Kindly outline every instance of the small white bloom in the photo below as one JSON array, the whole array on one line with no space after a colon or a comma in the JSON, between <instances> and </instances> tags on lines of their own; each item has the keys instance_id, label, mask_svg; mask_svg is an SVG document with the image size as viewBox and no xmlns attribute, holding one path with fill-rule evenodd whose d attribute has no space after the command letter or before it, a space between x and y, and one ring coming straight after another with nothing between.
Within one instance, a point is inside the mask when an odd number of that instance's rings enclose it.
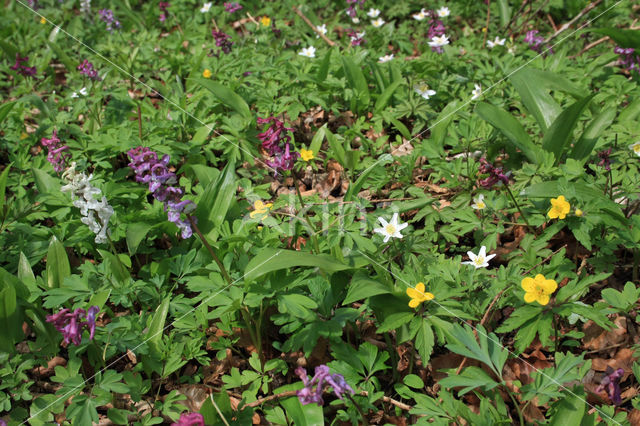
<instances>
[{"instance_id":1,"label":"small white bloom","mask_svg":"<svg viewBox=\"0 0 640 426\"><path fill-rule=\"evenodd\" d=\"M415 20L421 21L425 19L428 15L428 11L425 11L427 10L423 8L419 13L415 14L412 15Z\"/></svg>"},{"instance_id":2,"label":"small white bloom","mask_svg":"<svg viewBox=\"0 0 640 426\"><path fill-rule=\"evenodd\" d=\"M367 13L368 16L372 18L377 18L380 14L381 13L380 10L376 9L370 8L368 12Z\"/></svg>"},{"instance_id":3,"label":"small white bloom","mask_svg":"<svg viewBox=\"0 0 640 426\"><path fill-rule=\"evenodd\" d=\"M371 20L371 24L375 27L378 28L385 24L385 22L382 18L378 18L372 21Z\"/></svg>"},{"instance_id":4,"label":"small white bloom","mask_svg":"<svg viewBox=\"0 0 640 426\"><path fill-rule=\"evenodd\" d=\"M450 11L448 7L444 6L440 8L436 11L436 12L438 16L439 17L443 18L448 16L450 15Z\"/></svg>"},{"instance_id":5,"label":"small white bloom","mask_svg":"<svg viewBox=\"0 0 640 426\"><path fill-rule=\"evenodd\" d=\"M443 35L441 36L437 36L432 38L432 41L428 42L428 45L432 47L441 47L446 45L450 43L449 42L447 35Z\"/></svg>"},{"instance_id":6,"label":"small white bloom","mask_svg":"<svg viewBox=\"0 0 640 426\"><path fill-rule=\"evenodd\" d=\"M471 251L467 252L467 254L471 260L470 261L462 262L462 264L468 264L473 265L476 269L481 268L485 268L489 266L488 261L495 257L495 254L490 255L486 256L486 247L482 246L477 256Z\"/></svg>"},{"instance_id":7,"label":"small white bloom","mask_svg":"<svg viewBox=\"0 0 640 426\"><path fill-rule=\"evenodd\" d=\"M359 18L355 17L352 18L352 23L357 24L361 23L360 22Z\"/></svg>"},{"instance_id":8,"label":"small white bloom","mask_svg":"<svg viewBox=\"0 0 640 426\"><path fill-rule=\"evenodd\" d=\"M484 201L484 195L480 193L477 197L473 198L474 203L472 204L472 208L478 210L482 210L486 208L486 205Z\"/></svg>"},{"instance_id":9,"label":"small white bloom","mask_svg":"<svg viewBox=\"0 0 640 426\"><path fill-rule=\"evenodd\" d=\"M311 58L314 58L315 56L315 51L316 51L315 47L311 46L304 48L299 52L299 55Z\"/></svg>"},{"instance_id":10,"label":"small white bloom","mask_svg":"<svg viewBox=\"0 0 640 426\"><path fill-rule=\"evenodd\" d=\"M204 3L203 7L200 10L201 13L205 13L209 11L212 5L212 2L206 2L208 3Z\"/></svg>"},{"instance_id":11,"label":"small white bloom","mask_svg":"<svg viewBox=\"0 0 640 426\"><path fill-rule=\"evenodd\" d=\"M415 86L414 89L416 93L417 93L425 99L427 100L432 96L436 95L436 91L429 89L429 87L425 84L420 84L422 85Z\"/></svg>"},{"instance_id":12,"label":"small white bloom","mask_svg":"<svg viewBox=\"0 0 640 426\"><path fill-rule=\"evenodd\" d=\"M390 55L385 55L379 58L379 63L383 63L391 61L393 58L394 60L394 54L388 54Z\"/></svg>"},{"instance_id":13,"label":"small white bloom","mask_svg":"<svg viewBox=\"0 0 640 426\"><path fill-rule=\"evenodd\" d=\"M498 45L503 46L505 45L506 40L505 38L501 39L497 36L496 36L494 40L495 41L487 41L487 46L492 49L493 48Z\"/></svg>"},{"instance_id":14,"label":"small white bloom","mask_svg":"<svg viewBox=\"0 0 640 426\"><path fill-rule=\"evenodd\" d=\"M629 148L638 156L640 156L640 141L637 142L631 145L629 145Z\"/></svg>"},{"instance_id":15,"label":"small white bloom","mask_svg":"<svg viewBox=\"0 0 640 426\"><path fill-rule=\"evenodd\" d=\"M515 50L516 50L515 46L512 46L507 49L508 54L515 55Z\"/></svg>"},{"instance_id":16,"label":"small white bloom","mask_svg":"<svg viewBox=\"0 0 640 426\"><path fill-rule=\"evenodd\" d=\"M404 236L399 232L408 226L408 223L398 224L398 213L394 213L390 222L386 222L385 218L379 217L378 219L382 226L382 228L375 228L374 232L378 233L384 236L383 242L386 243L392 237L397 238L401 238Z\"/></svg>"},{"instance_id":17,"label":"small white bloom","mask_svg":"<svg viewBox=\"0 0 640 426\"><path fill-rule=\"evenodd\" d=\"M326 25L327 24L317 25L316 28L317 30L324 35L326 35L328 31ZM316 38L319 38L319 35L316 35Z\"/></svg>"},{"instance_id":18,"label":"small white bloom","mask_svg":"<svg viewBox=\"0 0 640 426\"><path fill-rule=\"evenodd\" d=\"M480 85L476 84L474 84L475 87L473 91L472 92L472 100L478 99L481 95L482 93L482 89Z\"/></svg>"},{"instance_id":19,"label":"small white bloom","mask_svg":"<svg viewBox=\"0 0 640 426\"><path fill-rule=\"evenodd\" d=\"M88 92L87 91L86 87L82 87L78 92L73 92L71 96L71 98L77 98L80 96L78 95L86 96Z\"/></svg>"}]
</instances>

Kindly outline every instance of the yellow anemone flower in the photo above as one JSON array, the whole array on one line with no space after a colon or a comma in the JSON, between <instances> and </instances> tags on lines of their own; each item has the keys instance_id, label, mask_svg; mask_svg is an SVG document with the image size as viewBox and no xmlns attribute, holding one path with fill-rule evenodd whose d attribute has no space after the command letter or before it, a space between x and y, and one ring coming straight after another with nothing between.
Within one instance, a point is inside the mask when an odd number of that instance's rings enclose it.
<instances>
[{"instance_id":1,"label":"yellow anemone flower","mask_svg":"<svg viewBox=\"0 0 640 426\"><path fill-rule=\"evenodd\" d=\"M271 23L271 18L270 18L267 16L263 16L260 20L261 24L266 27L268 27Z\"/></svg>"},{"instance_id":2,"label":"yellow anemone flower","mask_svg":"<svg viewBox=\"0 0 640 426\"><path fill-rule=\"evenodd\" d=\"M420 282L413 288L409 288L406 290L407 294L411 299L409 302L409 307L414 308L418 307L422 302L428 301L434 299L433 293L425 292L425 287L424 283Z\"/></svg>"},{"instance_id":3,"label":"yellow anemone flower","mask_svg":"<svg viewBox=\"0 0 640 426\"><path fill-rule=\"evenodd\" d=\"M273 204L271 203L264 203L260 200L258 200L254 202L254 211L250 212L250 216L251 218L255 218L259 216L262 218L266 217Z\"/></svg>"},{"instance_id":4,"label":"yellow anemone flower","mask_svg":"<svg viewBox=\"0 0 640 426\"><path fill-rule=\"evenodd\" d=\"M40 22L40 24L44 24L46 23L46 19L43 17L41 17Z\"/></svg>"},{"instance_id":5,"label":"yellow anemone flower","mask_svg":"<svg viewBox=\"0 0 640 426\"><path fill-rule=\"evenodd\" d=\"M300 151L301 158L305 161L308 161L314 158L314 154L312 150L309 150L302 148Z\"/></svg>"},{"instance_id":6,"label":"yellow anemone flower","mask_svg":"<svg viewBox=\"0 0 640 426\"><path fill-rule=\"evenodd\" d=\"M550 200L551 204L551 208L547 214L549 218L554 219L558 218L559 219L564 219L570 210L570 204L566 201L565 197L561 195L557 198Z\"/></svg>"},{"instance_id":7,"label":"yellow anemone flower","mask_svg":"<svg viewBox=\"0 0 640 426\"><path fill-rule=\"evenodd\" d=\"M558 286L555 280L547 279L541 274L537 274L535 278L525 277L520 284L525 291L524 301L528 303L531 303L535 301L542 305L547 305L550 299L550 295L555 292Z\"/></svg>"},{"instance_id":8,"label":"yellow anemone flower","mask_svg":"<svg viewBox=\"0 0 640 426\"><path fill-rule=\"evenodd\" d=\"M202 74L204 78L210 78L212 74L210 70L209 69L205 69Z\"/></svg>"}]
</instances>

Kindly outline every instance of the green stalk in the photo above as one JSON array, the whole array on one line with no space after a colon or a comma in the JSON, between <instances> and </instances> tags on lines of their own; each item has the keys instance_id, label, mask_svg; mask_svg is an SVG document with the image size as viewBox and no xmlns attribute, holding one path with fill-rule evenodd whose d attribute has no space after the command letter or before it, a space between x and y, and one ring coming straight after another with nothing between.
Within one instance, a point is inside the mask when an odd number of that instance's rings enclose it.
<instances>
[{"instance_id":1,"label":"green stalk","mask_svg":"<svg viewBox=\"0 0 640 426\"><path fill-rule=\"evenodd\" d=\"M531 233L535 233L532 231L534 231L520 207L513 194L508 184L506 184L505 187L510 197L520 214L524 220Z\"/></svg>"},{"instance_id":2,"label":"green stalk","mask_svg":"<svg viewBox=\"0 0 640 426\"><path fill-rule=\"evenodd\" d=\"M349 393L345 393L354 405L361 417L363 422L362 424L366 426L369 426L369 424L362 409L359 405Z\"/></svg>"},{"instance_id":3,"label":"green stalk","mask_svg":"<svg viewBox=\"0 0 640 426\"><path fill-rule=\"evenodd\" d=\"M318 239L309 216L305 208L305 203L301 194L299 186L299 181L295 172L292 169L291 174L293 178L297 196L301 204L301 210L304 212L305 218L309 226L314 232L309 232L316 254L320 254Z\"/></svg>"},{"instance_id":4,"label":"green stalk","mask_svg":"<svg viewBox=\"0 0 640 426\"><path fill-rule=\"evenodd\" d=\"M234 283L227 271L220 259L218 257L213 249L204 236L191 216L187 216L188 219L193 228L201 240L203 244L209 252L211 256L218 266L223 276L230 286Z\"/></svg>"}]
</instances>

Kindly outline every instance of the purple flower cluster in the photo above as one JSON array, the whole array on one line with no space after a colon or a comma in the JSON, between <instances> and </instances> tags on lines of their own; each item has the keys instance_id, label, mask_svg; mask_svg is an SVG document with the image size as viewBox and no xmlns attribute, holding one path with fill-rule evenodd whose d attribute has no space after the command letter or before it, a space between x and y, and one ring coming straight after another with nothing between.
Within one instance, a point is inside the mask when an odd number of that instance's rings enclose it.
<instances>
[{"instance_id":1,"label":"purple flower cluster","mask_svg":"<svg viewBox=\"0 0 640 426\"><path fill-rule=\"evenodd\" d=\"M107 24L107 27L106 27L108 31L113 31L113 28L120 28L120 23L119 21L115 19L113 11L109 9L101 9L103 10L99 10L98 14L99 14L101 20Z\"/></svg>"},{"instance_id":2,"label":"purple flower cluster","mask_svg":"<svg viewBox=\"0 0 640 426\"><path fill-rule=\"evenodd\" d=\"M83 328L86 327L90 333L90 341L94 338L96 324L95 319L96 315L100 310L98 306L92 306L86 311L81 308L76 309L72 314L69 309L61 309L58 313L51 315L47 315L46 321L53 324L56 329L64 336L64 343L68 344L71 342L78 346L81 341ZM82 320L86 318L86 322Z\"/></svg>"},{"instance_id":3,"label":"purple flower cluster","mask_svg":"<svg viewBox=\"0 0 640 426\"><path fill-rule=\"evenodd\" d=\"M346 1L348 5L347 13L350 17L355 18L357 14L357 10L356 9L357 7L361 7L365 4L365 0L346 0Z\"/></svg>"},{"instance_id":4,"label":"purple flower cluster","mask_svg":"<svg viewBox=\"0 0 640 426\"><path fill-rule=\"evenodd\" d=\"M487 189L491 188L495 185L500 182L504 183L506 186L509 182L509 173L503 173L503 169L500 167L496 167L490 163L484 158L480 158L480 165L478 169L480 173L485 174L489 174L489 176L479 181L479 185Z\"/></svg>"},{"instance_id":5,"label":"purple flower cluster","mask_svg":"<svg viewBox=\"0 0 640 426\"><path fill-rule=\"evenodd\" d=\"M256 119L258 124L267 124L272 123L267 130L262 133L258 134L258 138L261 140L263 148L271 158L266 164L274 169L276 174L280 170L291 170L300 154L291 150L290 144L291 136L286 133L293 131L293 128L285 127L283 122L272 116L264 119L260 118Z\"/></svg>"},{"instance_id":6,"label":"purple flower cluster","mask_svg":"<svg viewBox=\"0 0 640 426\"><path fill-rule=\"evenodd\" d=\"M299 367L295 370L295 374L302 380L304 387L300 390L296 392L301 404L306 405L312 403L316 403L323 406L322 394L325 386L328 385L332 387L334 392L339 399L343 400L343 394L348 392L353 395L354 391L346 382L343 376L339 374L330 374L328 365L320 365L315 368L315 374L310 381L305 368Z\"/></svg>"},{"instance_id":7,"label":"purple flower cluster","mask_svg":"<svg viewBox=\"0 0 640 426\"><path fill-rule=\"evenodd\" d=\"M529 46L533 50L539 53L541 53L544 47L544 38L537 35L540 32L537 30L531 30L526 33L524 40ZM550 47L548 50L549 53L554 53Z\"/></svg>"},{"instance_id":8,"label":"purple flower cluster","mask_svg":"<svg viewBox=\"0 0 640 426\"><path fill-rule=\"evenodd\" d=\"M427 34L427 39L431 40L435 37L439 37L444 35L446 31L446 27L445 27L443 22L437 18L437 13L433 11L428 12L430 19L428 23L429 27ZM432 52L443 53L443 50L441 46L432 46L431 48Z\"/></svg>"},{"instance_id":9,"label":"purple flower cluster","mask_svg":"<svg viewBox=\"0 0 640 426\"><path fill-rule=\"evenodd\" d=\"M635 48L628 48L614 47L614 53L618 54L622 57L620 59L623 66L630 73L632 70L636 70L636 72L640 73L640 55L635 54Z\"/></svg>"},{"instance_id":10,"label":"purple flower cluster","mask_svg":"<svg viewBox=\"0 0 640 426\"><path fill-rule=\"evenodd\" d=\"M609 397L615 405L621 404L621 390L619 384L620 379L624 374L624 370L620 368L614 371L611 367L607 367L606 376L602 380L600 384L596 389L596 392L606 391Z\"/></svg>"},{"instance_id":11,"label":"purple flower cluster","mask_svg":"<svg viewBox=\"0 0 640 426\"><path fill-rule=\"evenodd\" d=\"M223 32L212 29L212 35L215 40L216 47L220 47L223 53L227 54L231 51L233 44L229 35Z\"/></svg>"},{"instance_id":12,"label":"purple flower cluster","mask_svg":"<svg viewBox=\"0 0 640 426\"><path fill-rule=\"evenodd\" d=\"M195 221L195 218L187 218L187 220L181 220L181 214L184 213L187 215L196 209L196 204L189 200L182 200L183 195L183 191L180 187L171 186L178 182L176 175L167 168L170 158L167 154L160 159L157 153L146 147L138 147L132 149L127 153L131 161L129 165L134 171L138 182L148 183L150 191L156 200L164 203L164 208L167 213L169 221L174 223L181 231L181 235L183 239L189 239L192 235L191 220Z\"/></svg>"},{"instance_id":13,"label":"purple flower cluster","mask_svg":"<svg viewBox=\"0 0 640 426\"><path fill-rule=\"evenodd\" d=\"M226 2L224 3L225 11L229 13L233 13L244 8L237 2Z\"/></svg>"},{"instance_id":14,"label":"purple flower cluster","mask_svg":"<svg viewBox=\"0 0 640 426\"><path fill-rule=\"evenodd\" d=\"M98 74L98 72L94 67L92 63L91 63L86 59L79 65L78 65L77 69L80 70L80 73L85 75L91 79L96 81L100 81L101 80Z\"/></svg>"},{"instance_id":15,"label":"purple flower cluster","mask_svg":"<svg viewBox=\"0 0 640 426\"><path fill-rule=\"evenodd\" d=\"M60 140L57 136L57 132L58 131L54 130L50 139L42 138L41 143L48 151L47 159L53 167L56 172L60 172L65 169L66 162L70 157L69 153L64 153L64 151L69 149L69 147L65 145L62 145Z\"/></svg>"},{"instance_id":16,"label":"purple flower cluster","mask_svg":"<svg viewBox=\"0 0 640 426\"><path fill-rule=\"evenodd\" d=\"M203 415L199 413L182 413L177 423L172 423L171 426L205 426L204 419Z\"/></svg>"},{"instance_id":17,"label":"purple flower cluster","mask_svg":"<svg viewBox=\"0 0 640 426\"><path fill-rule=\"evenodd\" d=\"M611 162L610 157L612 150L610 147L609 149L598 152L598 157L600 161L599 160L598 166L606 168L604 169L610 172L611 168Z\"/></svg>"},{"instance_id":18,"label":"purple flower cluster","mask_svg":"<svg viewBox=\"0 0 640 426\"><path fill-rule=\"evenodd\" d=\"M350 28L351 29L348 29L346 33L350 38L351 42L351 46L358 46L365 42L364 38L364 30L362 33L358 33L354 30Z\"/></svg>"},{"instance_id":19,"label":"purple flower cluster","mask_svg":"<svg viewBox=\"0 0 640 426\"><path fill-rule=\"evenodd\" d=\"M16 52L16 57L15 64L9 68L13 69L12 70L16 71L24 76L35 76L36 72L36 67L29 67L23 64L29 60L29 56L22 57Z\"/></svg>"},{"instance_id":20,"label":"purple flower cluster","mask_svg":"<svg viewBox=\"0 0 640 426\"><path fill-rule=\"evenodd\" d=\"M166 15L167 10L170 5L170 3L161 1L158 6L161 12L159 17L159 21L162 22L164 22L165 21L167 16Z\"/></svg>"}]
</instances>

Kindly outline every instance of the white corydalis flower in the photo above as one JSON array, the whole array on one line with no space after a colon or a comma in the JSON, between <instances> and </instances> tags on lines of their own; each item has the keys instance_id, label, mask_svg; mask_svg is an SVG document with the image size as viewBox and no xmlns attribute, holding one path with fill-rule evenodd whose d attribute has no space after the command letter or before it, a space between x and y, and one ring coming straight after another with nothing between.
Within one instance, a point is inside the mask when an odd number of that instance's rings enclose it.
<instances>
[{"instance_id":1,"label":"white corydalis flower","mask_svg":"<svg viewBox=\"0 0 640 426\"><path fill-rule=\"evenodd\" d=\"M450 15L450 11L448 7L444 6L438 9L437 9L436 13L438 17L442 18L446 17Z\"/></svg>"},{"instance_id":2,"label":"white corydalis flower","mask_svg":"<svg viewBox=\"0 0 640 426\"><path fill-rule=\"evenodd\" d=\"M205 13L209 11L212 5L212 2L206 2L208 3L204 3L203 7L200 10L201 13Z\"/></svg>"},{"instance_id":3,"label":"white corydalis flower","mask_svg":"<svg viewBox=\"0 0 640 426\"><path fill-rule=\"evenodd\" d=\"M482 93L482 89L480 85L476 84L474 84L474 89L472 92L472 96L471 100L475 100L479 98L480 97Z\"/></svg>"},{"instance_id":4,"label":"white corydalis flower","mask_svg":"<svg viewBox=\"0 0 640 426\"><path fill-rule=\"evenodd\" d=\"M437 36L433 37L431 41L427 44L431 47L441 47L446 45L450 43L449 42L447 35L443 35L441 36Z\"/></svg>"},{"instance_id":5,"label":"white corydalis flower","mask_svg":"<svg viewBox=\"0 0 640 426\"><path fill-rule=\"evenodd\" d=\"M87 176L84 172L78 173L75 169L77 165L74 161L69 168L63 173L62 178L68 183L60 189L63 192L70 192L75 207L79 208L82 216L81 222L88 226L90 230L96 234L95 243L104 243L108 241L108 223L114 211L104 195L100 201L94 199L94 195L98 195L101 193L100 189L92 186L90 182L92 175Z\"/></svg>"},{"instance_id":6,"label":"white corydalis flower","mask_svg":"<svg viewBox=\"0 0 640 426\"><path fill-rule=\"evenodd\" d=\"M637 142L631 145L629 145L629 148L638 156L640 156L640 141Z\"/></svg>"},{"instance_id":7,"label":"white corydalis flower","mask_svg":"<svg viewBox=\"0 0 640 426\"><path fill-rule=\"evenodd\" d=\"M474 203L472 204L472 208L478 210L482 210L486 208L486 205L484 201L484 195L480 193L477 197L473 198Z\"/></svg>"},{"instance_id":8,"label":"white corydalis flower","mask_svg":"<svg viewBox=\"0 0 640 426\"><path fill-rule=\"evenodd\" d=\"M430 97L435 95L436 91L429 89L429 88L426 84L422 84L415 87L414 88L415 92L417 93L425 99L428 100Z\"/></svg>"},{"instance_id":9,"label":"white corydalis flower","mask_svg":"<svg viewBox=\"0 0 640 426\"><path fill-rule=\"evenodd\" d=\"M316 26L317 31L324 35L326 35L328 31L326 25L327 24L324 24ZM317 35L316 34L316 38L318 38L321 36Z\"/></svg>"},{"instance_id":10,"label":"white corydalis flower","mask_svg":"<svg viewBox=\"0 0 640 426\"><path fill-rule=\"evenodd\" d=\"M428 11L425 11L427 10L423 8L420 12L412 15L415 20L420 21L424 20L428 15Z\"/></svg>"},{"instance_id":11,"label":"white corydalis flower","mask_svg":"<svg viewBox=\"0 0 640 426\"><path fill-rule=\"evenodd\" d=\"M380 10L376 9L370 8L368 12L367 13L368 16L372 18L377 18L380 14L381 13Z\"/></svg>"},{"instance_id":12,"label":"white corydalis flower","mask_svg":"<svg viewBox=\"0 0 640 426\"><path fill-rule=\"evenodd\" d=\"M315 47L311 46L304 48L299 52L299 55L311 58L314 58L315 56L315 51L316 51Z\"/></svg>"},{"instance_id":13,"label":"white corydalis flower","mask_svg":"<svg viewBox=\"0 0 640 426\"><path fill-rule=\"evenodd\" d=\"M385 63L391 61L393 58L394 60L394 54L388 54L390 55L385 55L379 58L378 62L381 63Z\"/></svg>"},{"instance_id":14,"label":"white corydalis flower","mask_svg":"<svg viewBox=\"0 0 640 426\"><path fill-rule=\"evenodd\" d=\"M399 232L408 226L408 223L398 223L398 213L394 213L390 222L387 222L384 218L380 217L378 219L382 226L381 228L375 228L373 232L380 234L384 236L383 242L386 243L391 237L397 238L401 238L404 236Z\"/></svg>"},{"instance_id":15,"label":"white corydalis flower","mask_svg":"<svg viewBox=\"0 0 640 426\"><path fill-rule=\"evenodd\" d=\"M482 246L477 256L472 252L468 250L467 254L471 260L470 261L462 262L462 264L468 264L473 265L476 269L481 268L485 268L489 266L488 261L495 257L495 254L490 255L486 256L486 247Z\"/></svg>"},{"instance_id":16,"label":"white corydalis flower","mask_svg":"<svg viewBox=\"0 0 640 426\"><path fill-rule=\"evenodd\" d=\"M497 35L493 41L490 41L492 40L487 41L487 46L491 49L499 45L503 47L506 41L506 38L500 39Z\"/></svg>"},{"instance_id":17,"label":"white corydalis flower","mask_svg":"<svg viewBox=\"0 0 640 426\"><path fill-rule=\"evenodd\" d=\"M371 20L371 24L375 27L378 28L385 24L385 22L382 18L378 18L372 21Z\"/></svg>"},{"instance_id":18,"label":"white corydalis flower","mask_svg":"<svg viewBox=\"0 0 640 426\"><path fill-rule=\"evenodd\" d=\"M86 96L88 92L87 91L86 87L82 87L78 92L73 92L71 96L71 98L77 98L80 96L78 95Z\"/></svg>"}]
</instances>

